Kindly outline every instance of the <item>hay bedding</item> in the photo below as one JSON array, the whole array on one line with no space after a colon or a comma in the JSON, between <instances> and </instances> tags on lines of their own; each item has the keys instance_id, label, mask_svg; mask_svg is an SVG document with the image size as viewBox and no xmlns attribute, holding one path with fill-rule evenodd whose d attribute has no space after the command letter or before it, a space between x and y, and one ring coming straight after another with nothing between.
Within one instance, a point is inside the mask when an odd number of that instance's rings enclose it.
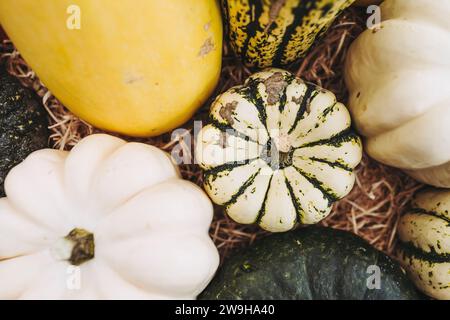
<instances>
[{"instance_id":1,"label":"hay bedding","mask_svg":"<svg viewBox=\"0 0 450 320\"><path fill-rule=\"evenodd\" d=\"M399 171L382 165L364 156L362 163L357 169L357 182L352 192L345 198L335 204L332 214L320 224L349 231L361 236L379 249L391 255L395 242L395 235L400 213L407 207L413 194L422 186ZM361 9L351 8L343 13L323 38L309 53L303 60L286 68L306 80L319 85L334 92L340 101L347 102L347 93L342 76L345 57L349 45L364 28L366 15ZM0 41L0 52L2 59L6 64L9 72L21 80L24 85L33 88L41 98L49 115L52 147L63 150L70 150L81 138L99 131L71 114L44 86L20 56L9 40ZM257 238L268 234L257 227L236 224L223 213L218 206L211 229L211 235L219 249L222 258L226 257L232 249L250 244ZM184 127L192 130L194 120L206 120L210 103L215 96L233 86L242 83L252 72L234 58L230 49L225 45L221 79L216 91L209 100ZM170 133L155 138L137 139L122 137L129 141L139 141L157 146L169 152L175 147L182 150L189 148L181 136L171 137ZM202 182L202 173L197 165L181 165L181 172L183 177L201 186ZM3 34L0 28L0 40Z\"/></svg>"}]
</instances>

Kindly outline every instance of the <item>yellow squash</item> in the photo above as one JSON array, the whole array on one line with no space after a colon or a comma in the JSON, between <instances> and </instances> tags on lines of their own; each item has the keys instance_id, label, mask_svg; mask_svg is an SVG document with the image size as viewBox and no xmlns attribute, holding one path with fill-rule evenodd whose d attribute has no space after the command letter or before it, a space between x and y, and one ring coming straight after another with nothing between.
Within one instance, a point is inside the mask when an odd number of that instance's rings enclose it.
<instances>
[{"instance_id":1,"label":"yellow squash","mask_svg":"<svg viewBox=\"0 0 450 320\"><path fill-rule=\"evenodd\" d=\"M209 96L217 83L220 74L222 39L222 26L219 4L213 0L180 0L160 1L138 0L0 0L0 23L19 50L46 86L76 115L99 128L134 136L154 136L170 130L187 121Z\"/></svg>"}]
</instances>

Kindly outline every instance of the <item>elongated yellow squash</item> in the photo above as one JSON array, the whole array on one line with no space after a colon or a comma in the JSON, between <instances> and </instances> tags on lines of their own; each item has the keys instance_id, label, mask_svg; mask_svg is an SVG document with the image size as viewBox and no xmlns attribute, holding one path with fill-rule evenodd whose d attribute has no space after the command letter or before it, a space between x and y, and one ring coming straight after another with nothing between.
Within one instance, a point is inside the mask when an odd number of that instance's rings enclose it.
<instances>
[{"instance_id":1,"label":"elongated yellow squash","mask_svg":"<svg viewBox=\"0 0 450 320\"><path fill-rule=\"evenodd\" d=\"M137 0L118 1L106 0L0 0L0 22L8 35L45 85L75 114L99 128L134 136L154 136L170 130L186 122L208 97L214 88L220 75L222 36L222 27L219 4L213 0L181 0L159 1Z\"/></svg>"}]
</instances>

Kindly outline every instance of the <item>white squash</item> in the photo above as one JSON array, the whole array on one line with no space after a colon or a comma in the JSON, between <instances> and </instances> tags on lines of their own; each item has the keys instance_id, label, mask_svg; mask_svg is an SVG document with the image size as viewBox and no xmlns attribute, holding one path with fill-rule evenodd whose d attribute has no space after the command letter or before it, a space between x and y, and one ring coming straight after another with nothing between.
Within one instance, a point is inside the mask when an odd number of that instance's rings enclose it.
<instances>
[{"instance_id":1,"label":"white squash","mask_svg":"<svg viewBox=\"0 0 450 320\"><path fill-rule=\"evenodd\" d=\"M346 80L350 93L349 107L359 132L366 137L366 150L369 155L382 163L402 169L420 181L439 187L450 187L450 32L450 0L387 0L381 6L382 20L381 29L375 31L367 30L353 43L348 55L346 67Z\"/></svg>"},{"instance_id":2,"label":"white squash","mask_svg":"<svg viewBox=\"0 0 450 320\"><path fill-rule=\"evenodd\" d=\"M280 69L270 69L252 75L243 85L232 88L218 97L212 105L210 116L212 123L204 127L197 137L196 152L196 159L205 171L204 177L205 189L215 203L224 206L229 216L237 222L245 224L257 223L264 229L274 232L280 232L292 229L297 223L310 224L316 223L324 218L330 213L333 202L343 197L352 190L355 179L354 169L361 160L362 152L360 140L350 129L351 122L349 113L344 105L336 101L336 97L330 92L311 84L304 82L288 72Z\"/></svg>"},{"instance_id":3,"label":"white squash","mask_svg":"<svg viewBox=\"0 0 450 320\"><path fill-rule=\"evenodd\" d=\"M6 178L6 198L0 199L0 299L193 299L204 289L217 269L219 261L218 252L208 235L213 212L212 205L207 196L194 184L180 179L178 171L168 155L155 147L139 143L127 143L121 139L106 135L93 135L82 140L70 153L56 150L41 150L30 155L24 162L13 169Z\"/></svg>"},{"instance_id":4,"label":"white squash","mask_svg":"<svg viewBox=\"0 0 450 320\"><path fill-rule=\"evenodd\" d=\"M428 295L437 299L441 299L450 300L450 190L427 190L417 195L413 204L413 208L401 218L398 228L400 243L398 246L398 255L401 262L418 288Z\"/></svg>"}]
</instances>

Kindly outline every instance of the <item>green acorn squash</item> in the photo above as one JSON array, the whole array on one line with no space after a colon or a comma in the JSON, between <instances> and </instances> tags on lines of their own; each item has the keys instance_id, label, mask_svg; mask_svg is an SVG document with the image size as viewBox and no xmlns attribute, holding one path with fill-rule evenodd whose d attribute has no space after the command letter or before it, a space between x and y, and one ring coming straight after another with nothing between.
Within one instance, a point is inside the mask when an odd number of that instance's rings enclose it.
<instances>
[{"instance_id":1,"label":"green acorn squash","mask_svg":"<svg viewBox=\"0 0 450 320\"><path fill-rule=\"evenodd\" d=\"M46 148L48 144L49 137L47 116L38 99L31 90L23 87L15 78L10 75L0 65L0 197L4 197L4 180L7 174L11 169L22 161L31 153L39 149Z\"/></svg>"},{"instance_id":2,"label":"green acorn squash","mask_svg":"<svg viewBox=\"0 0 450 320\"><path fill-rule=\"evenodd\" d=\"M338 300L345 299L366 300L403 299L407 300L420 298L419 294L398 265L386 255L372 247L359 237L347 232L328 228L308 227L288 233L276 234L260 240L250 247L226 260L216 276L199 298L207 300L222 300L235 299L252 300L256 299L305 300ZM374 270L379 267L379 286L370 278L375 275Z\"/></svg>"},{"instance_id":3,"label":"green acorn squash","mask_svg":"<svg viewBox=\"0 0 450 320\"><path fill-rule=\"evenodd\" d=\"M222 0L225 19L227 25L229 41L236 54L240 56L246 65L260 68L285 65L294 61L304 55L318 37L325 32L340 12L352 4L356 0Z\"/></svg>"}]
</instances>

